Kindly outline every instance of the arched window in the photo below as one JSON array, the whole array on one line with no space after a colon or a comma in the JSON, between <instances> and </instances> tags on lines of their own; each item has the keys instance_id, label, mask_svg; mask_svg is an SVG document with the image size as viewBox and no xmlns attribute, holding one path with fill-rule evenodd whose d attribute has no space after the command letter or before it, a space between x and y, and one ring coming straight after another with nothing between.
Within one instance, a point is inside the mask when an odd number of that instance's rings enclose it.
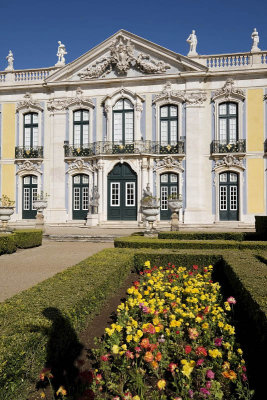
<instances>
[{"instance_id":1,"label":"arched window","mask_svg":"<svg viewBox=\"0 0 267 400\"><path fill-rule=\"evenodd\" d=\"M220 144L232 144L238 142L238 107L237 103L231 102L225 102L219 104L219 138Z\"/></svg>"},{"instance_id":2,"label":"arched window","mask_svg":"<svg viewBox=\"0 0 267 400\"><path fill-rule=\"evenodd\" d=\"M36 113L26 113L28 114L24 114L24 136L23 134L24 148L27 150L38 147L38 114Z\"/></svg>"},{"instance_id":3,"label":"arched window","mask_svg":"<svg viewBox=\"0 0 267 400\"><path fill-rule=\"evenodd\" d=\"M175 105L165 105L160 107L160 142L161 146L165 146L169 145L173 146L177 144L178 138L178 107Z\"/></svg>"},{"instance_id":4,"label":"arched window","mask_svg":"<svg viewBox=\"0 0 267 400\"><path fill-rule=\"evenodd\" d=\"M90 111L81 109L73 112L73 143L75 148L77 148L88 147L89 141L89 112Z\"/></svg>"},{"instance_id":5,"label":"arched window","mask_svg":"<svg viewBox=\"0 0 267 400\"><path fill-rule=\"evenodd\" d=\"M133 143L134 139L134 109L133 105L129 100L125 99L121 99L116 102L113 108L113 142L117 144L123 144L121 145L129 144Z\"/></svg>"}]
</instances>

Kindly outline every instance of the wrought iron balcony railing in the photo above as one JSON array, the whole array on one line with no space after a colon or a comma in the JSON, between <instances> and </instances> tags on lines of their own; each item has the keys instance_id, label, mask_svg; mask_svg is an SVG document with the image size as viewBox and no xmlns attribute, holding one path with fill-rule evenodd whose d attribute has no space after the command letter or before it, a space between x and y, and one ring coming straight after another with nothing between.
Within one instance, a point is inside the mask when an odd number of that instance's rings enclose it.
<instances>
[{"instance_id":1,"label":"wrought iron balcony railing","mask_svg":"<svg viewBox=\"0 0 267 400\"><path fill-rule=\"evenodd\" d=\"M65 157L83 157L102 154L142 154L146 153L153 154L184 154L185 150L184 141L179 141L175 143L171 144L163 144L159 142L151 141L136 141L132 142L96 142L89 144L84 145L80 147L76 145L70 145L66 141L64 145L65 153Z\"/></svg>"},{"instance_id":2,"label":"wrought iron balcony railing","mask_svg":"<svg viewBox=\"0 0 267 400\"><path fill-rule=\"evenodd\" d=\"M33 158L43 158L43 146L36 146L32 147L24 146L19 146L15 147L15 157L16 159Z\"/></svg>"},{"instance_id":3,"label":"wrought iron balcony railing","mask_svg":"<svg viewBox=\"0 0 267 400\"><path fill-rule=\"evenodd\" d=\"M246 151L246 140L244 139L240 139L240 140L233 142L232 141L228 143L217 140L212 141L211 146L211 152L212 154L221 153L245 153Z\"/></svg>"}]
</instances>

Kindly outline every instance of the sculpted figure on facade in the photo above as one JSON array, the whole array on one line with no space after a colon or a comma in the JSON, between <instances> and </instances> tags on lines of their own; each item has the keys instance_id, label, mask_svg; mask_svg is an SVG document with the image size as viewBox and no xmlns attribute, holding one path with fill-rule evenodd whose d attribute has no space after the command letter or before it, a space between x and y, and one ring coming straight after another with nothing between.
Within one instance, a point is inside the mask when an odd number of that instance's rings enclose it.
<instances>
[{"instance_id":1,"label":"sculpted figure on facade","mask_svg":"<svg viewBox=\"0 0 267 400\"><path fill-rule=\"evenodd\" d=\"M253 42L252 43L251 53L257 52L261 51L259 47L258 48L259 40L259 36L257 31L255 27L254 30L252 33L251 37Z\"/></svg>"},{"instance_id":2,"label":"sculpted figure on facade","mask_svg":"<svg viewBox=\"0 0 267 400\"><path fill-rule=\"evenodd\" d=\"M172 90L170 81L169 83L168 81L164 86L162 92L158 93L160 94L155 95L153 103L155 103L162 100L169 102L170 102L173 100L184 102L185 101L185 97L184 93L185 92Z\"/></svg>"},{"instance_id":3,"label":"sculpted figure on facade","mask_svg":"<svg viewBox=\"0 0 267 400\"><path fill-rule=\"evenodd\" d=\"M184 171L183 167L181 162L175 159L170 155L169 155L165 157L166 158L156 160L156 164L155 165L154 170L163 169L167 169L171 170L171 169L175 170L179 170L180 172Z\"/></svg>"},{"instance_id":4,"label":"sculpted figure on facade","mask_svg":"<svg viewBox=\"0 0 267 400\"><path fill-rule=\"evenodd\" d=\"M41 162L40 161L36 162L33 162L29 160L25 160L27 161L21 162L21 161L17 163L18 167L17 171L17 175L20 175L24 173L30 174L28 173L35 173L42 174L42 172L40 166L41 166Z\"/></svg>"},{"instance_id":5,"label":"sculpted figure on facade","mask_svg":"<svg viewBox=\"0 0 267 400\"><path fill-rule=\"evenodd\" d=\"M65 57L63 57L67 54L65 46L61 41L58 41L58 49L57 53L58 61L56 64L56 66L64 66L65 64Z\"/></svg>"},{"instance_id":6,"label":"sculpted figure on facade","mask_svg":"<svg viewBox=\"0 0 267 400\"><path fill-rule=\"evenodd\" d=\"M144 73L150 74L163 73L171 67L162 61L155 61L149 56L143 53L135 54L134 46L130 40L123 37L123 35L119 35L116 40L114 40L109 48L110 55L101 59L96 61L84 71L77 75L83 80L104 77L110 73L113 68L118 75L126 75L130 68L134 68Z\"/></svg>"},{"instance_id":7,"label":"sculpted figure on facade","mask_svg":"<svg viewBox=\"0 0 267 400\"><path fill-rule=\"evenodd\" d=\"M13 54L11 50L9 50L9 54L7 55L6 59L8 63L8 64L7 68L4 70L9 71L13 71L14 69L14 64L13 66L14 58Z\"/></svg>"},{"instance_id":8,"label":"sculpted figure on facade","mask_svg":"<svg viewBox=\"0 0 267 400\"><path fill-rule=\"evenodd\" d=\"M42 112L43 108L39 102L32 99L31 93L27 92L26 93L24 96L24 100L21 101L17 103L16 111L18 112L19 111L22 109L26 109L29 111L34 111L38 110Z\"/></svg>"},{"instance_id":9,"label":"sculpted figure on facade","mask_svg":"<svg viewBox=\"0 0 267 400\"><path fill-rule=\"evenodd\" d=\"M195 35L195 30L192 30L192 32L189 36L187 40L187 43L189 43L190 47L189 51L187 55L187 56L191 57L196 56L199 54L196 52L197 42L198 44L196 33Z\"/></svg>"},{"instance_id":10,"label":"sculpted figure on facade","mask_svg":"<svg viewBox=\"0 0 267 400\"><path fill-rule=\"evenodd\" d=\"M217 160L214 166L213 171L214 171L219 168L224 167L228 168L235 167L236 167L243 170L245 169L243 162L243 161L237 158L232 155L228 154L220 160Z\"/></svg>"}]
</instances>

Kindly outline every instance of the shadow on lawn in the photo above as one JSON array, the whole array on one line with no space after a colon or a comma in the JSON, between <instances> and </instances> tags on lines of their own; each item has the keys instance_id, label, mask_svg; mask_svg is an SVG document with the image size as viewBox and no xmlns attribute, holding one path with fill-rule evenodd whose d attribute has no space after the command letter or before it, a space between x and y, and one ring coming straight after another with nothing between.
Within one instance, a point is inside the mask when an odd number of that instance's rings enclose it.
<instances>
[{"instance_id":1,"label":"shadow on lawn","mask_svg":"<svg viewBox=\"0 0 267 400\"><path fill-rule=\"evenodd\" d=\"M53 377L51 380L54 391L58 390L59 386L64 386L68 394L73 390L73 383L77 378L80 370L75 366L75 362L82 352L83 346L78 339L77 335L70 322L57 308L50 307L43 310L42 314L48 319L52 321L52 324L50 328L39 328L42 333L48 336L46 352L46 359L45 368L49 368ZM43 381L39 381L37 385L37 389L47 387L47 380Z\"/></svg>"}]
</instances>

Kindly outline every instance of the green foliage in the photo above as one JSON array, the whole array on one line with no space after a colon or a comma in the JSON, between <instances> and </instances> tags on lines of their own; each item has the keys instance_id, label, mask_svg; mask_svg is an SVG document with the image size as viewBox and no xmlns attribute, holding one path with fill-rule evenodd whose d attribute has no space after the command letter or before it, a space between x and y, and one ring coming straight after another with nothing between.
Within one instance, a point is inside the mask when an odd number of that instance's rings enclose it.
<instances>
[{"instance_id":1,"label":"green foliage","mask_svg":"<svg viewBox=\"0 0 267 400\"><path fill-rule=\"evenodd\" d=\"M95 315L107 297L119 287L133 266L133 255L131 251L107 249L52 277L0 304L0 400L27 399L31 388L38 379L39 373L44 365L46 358L46 347L49 339L47 333L51 328L51 321L44 317L43 312L46 308L54 307L68 320L73 329L78 332L84 326L86 319ZM67 334L62 325L62 332L58 332L58 336L64 338Z\"/></svg>"},{"instance_id":2,"label":"green foliage","mask_svg":"<svg viewBox=\"0 0 267 400\"><path fill-rule=\"evenodd\" d=\"M0 234L0 254L9 254L15 252L17 248L28 248L38 246L42 244L42 230L18 230L11 234Z\"/></svg>"},{"instance_id":3,"label":"green foliage","mask_svg":"<svg viewBox=\"0 0 267 400\"><path fill-rule=\"evenodd\" d=\"M151 248L158 249L162 248L177 249L247 249L267 249L267 242L253 241L246 241L224 240L186 240L168 239L170 240L162 239L158 239L142 237L132 237L127 237L119 238L114 240L114 246L121 248Z\"/></svg>"},{"instance_id":4,"label":"green foliage","mask_svg":"<svg viewBox=\"0 0 267 400\"><path fill-rule=\"evenodd\" d=\"M161 232L157 235L159 239L166 239L189 240L225 240L246 241L255 241L260 240L262 241L267 240L267 235L262 235L252 232L191 232L178 231L174 232Z\"/></svg>"},{"instance_id":5,"label":"green foliage","mask_svg":"<svg viewBox=\"0 0 267 400\"><path fill-rule=\"evenodd\" d=\"M12 253L16 251L16 245L14 239L14 235L8 234L1 234L0 237L0 255L3 254L8 254Z\"/></svg>"},{"instance_id":6,"label":"green foliage","mask_svg":"<svg viewBox=\"0 0 267 400\"><path fill-rule=\"evenodd\" d=\"M28 248L32 247L39 246L42 244L42 234L43 236L42 230L19 230L14 232L14 240L17 247L18 248Z\"/></svg>"}]
</instances>

